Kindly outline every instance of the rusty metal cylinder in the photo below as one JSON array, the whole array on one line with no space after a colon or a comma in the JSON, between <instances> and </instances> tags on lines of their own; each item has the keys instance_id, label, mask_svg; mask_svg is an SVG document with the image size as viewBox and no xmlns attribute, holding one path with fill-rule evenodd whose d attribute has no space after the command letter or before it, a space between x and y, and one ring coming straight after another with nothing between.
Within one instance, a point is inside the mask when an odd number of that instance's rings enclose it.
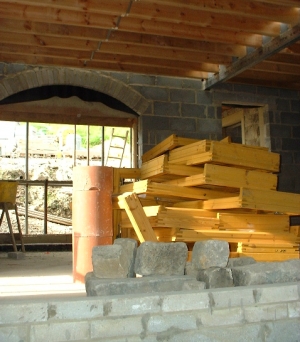
<instances>
[{"instance_id":1,"label":"rusty metal cylinder","mask_svg":"<svg viewBox=\"0 0 300 342\"><path fill-rule=\"evenodd\" d=\"M85 273L92 272L92 250L94 246L112 244L113 240L112 196L113 186L113 168L97 166L76 166L73 171L73 189L72 212L73 236L73 278L74 282L79 282L84 283Z\"/></svg>"}]
</instances>

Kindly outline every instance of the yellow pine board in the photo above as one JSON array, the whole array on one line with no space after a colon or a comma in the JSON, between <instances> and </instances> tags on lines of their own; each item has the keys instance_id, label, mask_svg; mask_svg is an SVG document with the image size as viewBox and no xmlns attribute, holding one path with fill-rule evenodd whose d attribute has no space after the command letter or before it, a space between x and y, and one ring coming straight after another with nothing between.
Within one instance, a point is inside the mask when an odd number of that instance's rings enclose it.
<instances>
[{"instance_id":1,"label":"yellow pine board","mask_svg":"<svg viewBox=\"0 0 300 342\"><path fill-rule=\"evenodd\" d=\"M294 247L294 248L279 247L275 248L276 247L265 248L267 247L262 248L256 247L257 248L245 247L243 245L241 253L279 253L283 254L284 253L291 254L299 252L299 247L298 249Z\"/></svg>"},{"instance_id":2,"label":"yellow pine board","mask_svg":"<svg viewBox=\"0 0 300 342\"><path fill-rule=\"evenodd\" d=\"M141 179L155 179L160 178L163 180L161 181L170 179L175 178L186 176L194 175L200 172L201 168L197 167L182 165L170 165L168 162L168 155L162 155L146 162L142 164L141 169ZM165 176L165 178L161 176Z\"/></svg>"},{"instance_id":3,"label":"yellow pine board","mask_svg":"<svg viewBox=\"0 0 300 342\"><path fill-rule=\"evenodd\" d=\"M217 228L219 221L217 218L201 217L190 217L186 216L178 217L172 217L167 215L159 214L158 214L157 218L157 222L158 226L165 227L172 227L190 229L215 228Z\"/></svg>"},{"instance_id":4,"label":"yellow pine board","mask_svg":"<svg viewBox=\"0 0 300 342\"><path fill-rule=\"evenodd\" d=\"M165 139L161 142L159 143L151 149L143 154L142 157L142 161L143 163L148 161L177 147L187 145L195 142L198 140L189 138L179 137L175 134L172 134L172 135Z\"/></svg>"},{"instance_id":5,"label":"yellow pine board","mask_svg":"<svg viewBox=\"0 0 300 342\"><path fill-rule=\"evenodd\" d=\"M280 155L276 153L270 152L258 147L242 145L233 143L225 144L221 142L211 141L210 151L202 154L196 154L192 156L188 156L185 160L185 165L197 165L209 162L226 165L231 165L244 168L263 170L270 172L278 172L280 163Z\"/></svg>"},{"instance_id":6,"label":"yellow pine board","mask_svg":"<svg viewBox=\"0 0 300 342\"><path fill-rule=\"evenodd\" d=\"M200 209L188 208L171 207L167 207L161 206L159 212L157 213L161 214L165 214L169 216L176 217L186 216L193 217L206 217L217 218L218 214L215 212L208 211Z\"/></svg>"},{"instance_id":7,"label":"yellow pine board","mask_svg":"<svg viewBox=\"0 0 300 342\"><path fill-rule=\"evenodd\" d=\"M240 196L242 200L242 207L246 208L257 209L282 213L295 214L300 214L300 194L296 194L292 193L275 191L263 190L252 189L242 188L241 191Z\"/></svg>"},{"instance_id":8,"label":"yellow pine board","mask_svg":"<svg viewBox=\"0 0 300 342\"><path fill-rule=\"evenodd\" d=\"M220 166L222 165L205 164L204 169L205 184L209 184L213 185L233 187L242 187L273 190L276 190L277 186L277 176L273 174L269 173L252 170L247 170L234 167Z\"/></svg>"},{"instance_id":9,"label":"yellow pine board","mask_svg":"<svg viewBox=\"0 0 300 342\"><path fill-rule=\"evenodd\" d=\"M289 215L258 214L236 214L238 213L230 214L221 212L218 215L220 222L219 228L224 229L251 229L257 231L257 230L261 231L266 230L276 230L289 231Z\"/></svg>"},{"instance_id":10,"label":"yellow pine board","mask_svg":"<svg viewBox=\"0 0 300 342\"><path fill-rule=\"evenodd\" d=\"M210 229L204 229L200 231L195 231L191 230L181 229L179 233L177 233L176 237L176 241L182 241L191 242L201 240L214 239L218 239L233 243L240 243L238 242L247 243L256 243L273 244L275 243L280 244L289 242L294 243L298 243L297 237L291 234L282 232L277 234L257 232L250 232L222 231Z\"/></svg>"},{"instance_id":11,"label":"yellow pine board","mask_svg":"<svg viewBox=\"0 0 300 342\"><path fill-rule=\"evenodd\" d=\"M299 253L240 253L240 257L253 257L255 260L260 262L264 261L268 262L269 261L283 261L293 259L298 259L299 257Z\"/></svg>"},{"instance_id":12,"label":"yellow pine board","mask_svg":"<svg viewBox=\"0 0 300 342\"><path fill-rule=\"evenodd\" d=\"M140 242L149 241L157 241L156 235L155 235L151 225L136 194L135 193L123 196L119 196L119 201L123 203L123 206L129 218L137 236Z\"/></svg>"},{"instance_id":13,"label":"yellow pine board","mask_svg":"<svg viewBox=\"0 0 300 342\"><path fill-rule=\"evenodd\" d=\"M172 164L185 164L186 160L190 157L196 155L209 151L211 145L211 141L209 140L200 140L186 146L183 146L175 149L169 152L169 163Z\"/></svg>"},{"instance_id":14,"label":"yellow pine board","mask_svg":"<svg viewBox=\"0 0 300 342\"><path fill-rule=\"evenodd\" d=\"M202 199L215 198L222 197L222 199L227 196L232 196L232 193L227 193L223 191L204 189L189 187L184 188L179 186L153 182L150 180L143 180L121 186L120 187L120 193L134 192L138 194L147 194L152 195L158 197L166 197L184 199Z\"/></svg>"},{"instance_id":15,"label":"yellow pine board","mask_svg":"<svg viewBox=\"0 0 300 342\"><path fill-rule=\"evenodd\" d=\"M244 187L261 189L276 190L277 184L277 176L273 174L269 173L243 169L234 167L230 167L212 164L205 164L203 169L199 168L199 170L201 173L187 177L174 180L166 181L167 184L172 184L180 186L197 186L208 185L230 187L237 188Z\"/></svg>"},{"instance_id":16,"label":"yellow pine board","mask_svg":"<svg viewBox=\"0 0 300 342\"><path fill-rule=\"evenodd\" d=\"M241 208L245 208L259 210L269 211L274 212L285 213L291 215L300 215L300 194L298 194L260 189L262 190L255 189L241 188L239 196L235 197L227 198L218 198L205 201L203 203L202 209L209 210Z\"/></svg>"}]
</instances>

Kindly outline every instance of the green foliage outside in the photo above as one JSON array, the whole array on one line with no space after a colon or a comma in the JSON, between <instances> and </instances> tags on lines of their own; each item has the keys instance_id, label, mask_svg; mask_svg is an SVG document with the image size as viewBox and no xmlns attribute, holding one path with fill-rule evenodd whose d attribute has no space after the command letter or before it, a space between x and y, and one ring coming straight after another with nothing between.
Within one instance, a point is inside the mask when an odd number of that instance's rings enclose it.
<instances>
[{"instance_id":1,"label":"green foliage outside","mask_svg":"<svg viewBox=\"0 0 300 342\"><path fill-rule=\"evenodd\" d=\"M48 135L57 136L61 133L63 134L74 133L74 126L72 125L53 124L37 123L30 123L30 124L38 134L43 134ZM89 131L89 135L90 147L96 146L102 144L102 126L90 126ZM76 134L80 135L82 140L82 148L88 148L87 144L88 140L87 136L88 130L88 125L77 125L76 128ZM104 127L104 141L110 141L112 132L112 127ZM116 135L125 136L127 130L131 130L127 127L116 127L114 132ZM130 143L130 138L128 135L127 143ZM25 125L25 123L21 123L21 125Z\"/></svg>"}]
</instances>

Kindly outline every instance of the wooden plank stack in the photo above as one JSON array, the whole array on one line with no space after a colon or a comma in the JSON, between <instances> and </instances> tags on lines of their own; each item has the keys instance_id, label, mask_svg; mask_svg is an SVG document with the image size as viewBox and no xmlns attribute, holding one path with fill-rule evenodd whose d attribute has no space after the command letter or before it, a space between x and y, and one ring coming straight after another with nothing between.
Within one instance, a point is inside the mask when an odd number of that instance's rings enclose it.
<instances>
[{"instance_id":1,"label":"wooden plank stack","mask_svg":"<svg viewBox=\"0 0 300 342\"><path fill-rule=\"evenodd\" d=\"M300 215L300 194L277 191L277 174L279 170L280 158L279 154L270 152L265 148L232 143L227 139L220 141L185 139L173 135L143 155L143 163L140 169L126 170L126 176L132 179L124 185L119 171L116 172L114 191L115 231L123 237L133 237L140 241L185 241L190 247L198 240L216 239L228 241L231 248L232 256L251 256L259 261L284 260L299 257L300 227L290 225L290 217Z\"/></svg>"}]
</instances>

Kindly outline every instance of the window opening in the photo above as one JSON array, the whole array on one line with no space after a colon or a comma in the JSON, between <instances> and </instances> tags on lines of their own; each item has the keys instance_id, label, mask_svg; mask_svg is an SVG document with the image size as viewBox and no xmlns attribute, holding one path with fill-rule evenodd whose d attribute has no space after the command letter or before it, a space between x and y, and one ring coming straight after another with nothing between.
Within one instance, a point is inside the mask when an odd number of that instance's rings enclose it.
<instances>
[{"instance_id":1,"label":"window opening","mask_svg":"<svg viewBox=\"0 0 300 342\"><path fill-rule=\"evenodd\" d=\"M134 167L135 158L132 152L137 150L132 145L137 143L132 141L137 134L133 134L134 127L95 126L91 125L77 125L0 121L0 179L7 180L19 180L17 200L22 229L25 234L52 233L71 233L72 172L74 166L81 165L115 166L106 164L113 134L121 136L125 135L123 150L120 167ZM32 218L44 221L37 227ZM115 153L115 159L120 163L120 155ZM3 221L1 229L6 229ZM110 150L110 156L114 156Z\"/></svg>"}]
</instances>

